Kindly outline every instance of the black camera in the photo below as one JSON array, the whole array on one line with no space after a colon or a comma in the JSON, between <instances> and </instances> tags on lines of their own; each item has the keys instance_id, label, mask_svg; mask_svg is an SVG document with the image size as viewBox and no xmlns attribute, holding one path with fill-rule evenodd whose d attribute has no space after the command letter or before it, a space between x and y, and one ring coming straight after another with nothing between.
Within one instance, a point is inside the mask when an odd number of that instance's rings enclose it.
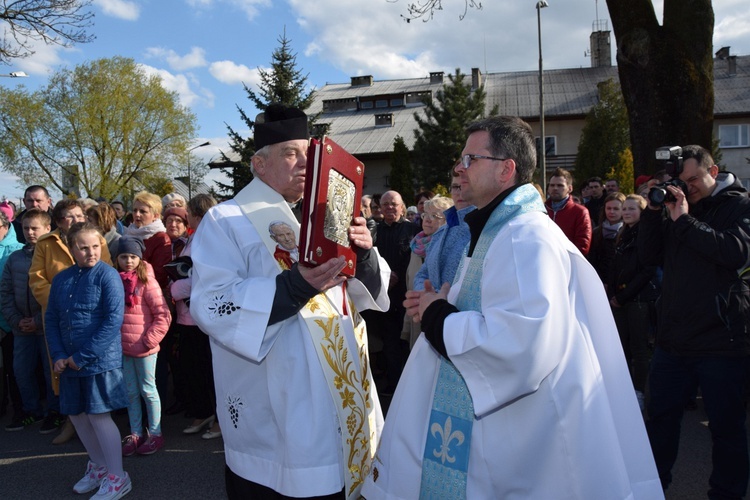
<instances>
[{"instance_id":1,"label":"black camera","mask_svg":"<svg viewBox=\"0 0 750 500\"><path fill-rule=\"evenodd\" d=\"M190 271L192 267L192 260L190 256L182 256L165 265L164 264L164 269L169 277L174 281L187 278L190 276Z\"/></svg>"},{"instance_id":2,"label":"black camera","mask_svg":"<svg viewBox=\"0 0 750 500\"><path fill-rule=\"evenodd\" d=\"M677 199L667 190L667 186L674 186L682 190L687 198L688 190L687 186L680 178L676 178L654 186L648 191L648 199L651 204L655 206L659 206L664 205L665 202L673 202Z\"/></svg>"},{"instance_id":3,"label":"black camera","mask_svg":"<svg viewBox=\"0 0 750 500\"><path fill-rule=\"evenodd\" d=\"M683 165L682 148L679 146L667 146L656 149L656 159L663 162L664 168L666 172L672 179L652 187L649 191L647 196L650 203L656 206L662 206L666 202L672 202L676 201L675 197L667 190L667 186L673 186L682 190L687 198L688 192L687 185L677 177L683 172Z\"/></svg>"}]
</instances>

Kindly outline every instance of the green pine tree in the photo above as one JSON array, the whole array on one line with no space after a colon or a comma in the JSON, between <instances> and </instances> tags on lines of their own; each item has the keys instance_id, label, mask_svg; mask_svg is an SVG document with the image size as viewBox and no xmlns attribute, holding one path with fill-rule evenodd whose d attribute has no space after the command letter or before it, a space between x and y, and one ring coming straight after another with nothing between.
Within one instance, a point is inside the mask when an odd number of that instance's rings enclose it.
<instances>
[{"instance_id":1,"label":"green pine tree","mask_svg":"<svg viewBox=\"0 0 750 500\"><path fill-rule=\"evenodd\" d=\"M450 171L458 160L465 143L465 129L468 124L485 116L485 106L486 94L483 87L473 90L470 82L464 83L466 76L456 69L455 74L448 76L450 82L435 94L435 100L429 99L425 102L424 112L415 112L415 118L419 127L415 130L414 158L417 168L416 174L421 187L431 189L440 184L447 184L450 180ZM497 114L497 105L488 113L492 115Z\"/></svg>"},{"instance_id":2,"label":"green pine tree","mask_svg":"<svg viewBox=\"0 0 750 500\"><path fill-rule=\"evenodd\" d=\"M390 162L391 168L389 178L389 183L390 189L394 190L401 194L404 199L410 200L415 193L414 179L413 170L411 165L410 154L402 136L397 136L394 141L393 153L391 153Z\"/></svg>"},{"instance_id":3,"label":"green pine tree","mask_svg":"<svg viewBox=\"0 0 750 500\"><path fill-rule=\"evenodd\" d=\"M587 114L584 127L579 142L576 161L575 178L580 183L591 177L598 176L603 178L607 176L611 169L619 164L621 154L630 147L630 137L627 112L622 93L618 84L611 79L598 84L599 101Z\"/></svg>"},{"instance_id":4,"label":"green pine tree","mask_svg":"<svg viewBox=\"0 0 750 500\"><path fill-rule=\"evenodd\" d=\"M304 74L297 67L296 54L291 51L291 40L287 38L285 31L278 40L279 46L272 54L271 70L259 69L261 82L257 93L244 84L245 93L256 110L263 111L271 104L278 103L299 108L303 110L309 108L313 101L313 90L307 90L307 82L308 74ZM227 124L228 133L231 140L230 145L231 150L240 156L240 166L234 168L228 167L219 169L231 179L232 184L216 183L222 193L234 196L252 180L252 175L250 171L250 160L256 151L252 135L246 138ZM240 116L247 129L252 131L255 121L238 105ZM226 162L231 160L222 153L222 160ZM310 117L310 125L314 121L314 117Z\"/></svg>"}]
</instances>

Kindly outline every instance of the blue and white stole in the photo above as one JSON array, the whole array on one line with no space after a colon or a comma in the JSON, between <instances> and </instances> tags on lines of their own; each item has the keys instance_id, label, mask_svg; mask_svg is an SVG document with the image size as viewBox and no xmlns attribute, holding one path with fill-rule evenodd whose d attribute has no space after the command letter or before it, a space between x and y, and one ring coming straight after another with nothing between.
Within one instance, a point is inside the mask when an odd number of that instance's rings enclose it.
<instances>
[{"instance_id":1,"label":"blue and white stole","mask_svg":"<svg viewBox=\"0 0 750 500\"><path fill-rule=\"evenodd\" d=\"M474 412L472 398L464 379L449 360L441 356L439 372L434 395L423 458L420 499L437 499L456 500L465 499L472 428L474 419ZM481 288L484 261L488 250L501 228L510 220L522 214L537 212L547 213L538 191L530 184L523 184L509 194L492 213L479 238L463 278L455 305L461 311L481 311ZM461 263L456 274L457 278L462 275L465 258Z\"/></svg>"}]
</instances>

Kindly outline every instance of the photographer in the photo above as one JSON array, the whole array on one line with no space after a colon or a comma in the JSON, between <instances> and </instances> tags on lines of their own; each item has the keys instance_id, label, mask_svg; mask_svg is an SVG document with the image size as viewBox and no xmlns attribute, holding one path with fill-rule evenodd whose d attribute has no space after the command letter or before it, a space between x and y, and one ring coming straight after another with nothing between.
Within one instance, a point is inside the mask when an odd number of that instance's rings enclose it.
<instances>
[{"instance_id":1,"label":"photographer","mask_svg":"<svg viewBox=\"0 0 750 500\"><path fill-rule=\"evenodd\" d=\"M677 147L667 169L674 181L660 187L668 192L663 206L655 204L654 189L649 194L649 209L642 212L637 251L644 264L664 266L662 297L657 304L658 316L657 344L650 368L647 428L658 471L664 488L671 482L671 470L677 455L683 407L696 386L700 386L713 440L713 467L708 498L740 498L745 495L748 481L748 453L745 426L744 396L748 355L750 351L747 328L748 305L750 290L740 275L750 260L750 201L747 192L733 174L719 171L708 150L699 146L687 146L680 151ZM675 178L685 183L681 189Z\"/></svg>"}]
</instances>

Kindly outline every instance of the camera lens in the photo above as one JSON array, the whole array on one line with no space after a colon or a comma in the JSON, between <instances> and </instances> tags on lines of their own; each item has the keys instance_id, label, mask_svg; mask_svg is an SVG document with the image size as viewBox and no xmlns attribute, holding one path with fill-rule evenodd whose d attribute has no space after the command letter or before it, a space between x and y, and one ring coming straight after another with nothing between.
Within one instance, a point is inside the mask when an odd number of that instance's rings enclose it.
<instances>
[{"instance_id":1,"label":"camera lens","mask_svg":"<svg viewBox=\"0 0 750 500\"><path fill-rule=\"evenodd\" d=\"M666 199L668 193L665 188L657 187L652 187L648 193L648 199L652 205L663 205Z\"/></svg>"}]
</instances>

